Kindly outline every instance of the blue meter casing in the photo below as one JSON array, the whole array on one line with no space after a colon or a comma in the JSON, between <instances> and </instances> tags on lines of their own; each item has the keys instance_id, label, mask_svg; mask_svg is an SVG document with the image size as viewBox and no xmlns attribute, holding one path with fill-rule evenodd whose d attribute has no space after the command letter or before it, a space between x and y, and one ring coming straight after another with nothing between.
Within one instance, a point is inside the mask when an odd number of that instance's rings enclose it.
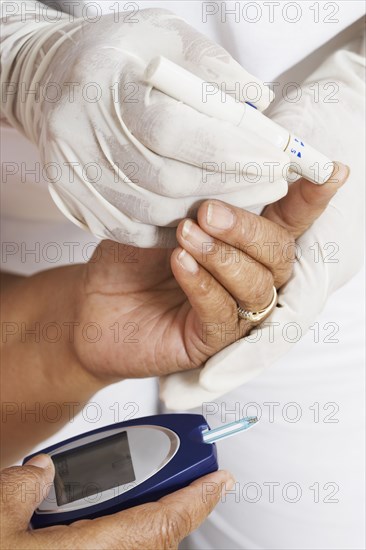
<instances>
[{"instance_id":1,"label":"blue meter casing","mask_svg":"<svg viewBox=\"0 0 366 550\"><path fill-rule=\"evenodd\" d=\"M166 414L139 418L103 427L71 438L30 455L24 459L23 464L33 456L41 453L50 454L55 466L55 478L48 495L34 513L31 522L33 529L61 524L68 524L81 519L91 519L114 513L131 507L154 501L189 484L196 479L218 469L216 444L203 442L203 431L210 429L204 417L195 414Z\"/></svg>"}]
</instances>

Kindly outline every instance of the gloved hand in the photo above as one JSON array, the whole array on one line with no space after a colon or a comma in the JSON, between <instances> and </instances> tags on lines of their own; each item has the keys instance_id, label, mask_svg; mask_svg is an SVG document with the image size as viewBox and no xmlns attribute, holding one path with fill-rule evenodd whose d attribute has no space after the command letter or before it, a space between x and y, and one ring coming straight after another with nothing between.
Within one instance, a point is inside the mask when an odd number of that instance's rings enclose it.
<instances>
[{"instance_id":1,"label":"gloved hand","mask_svg":"<svg viewBox=\"0 0 366 550\"><path fill-rule=\"evenodd\" d=\"M202 199L213 197L243 208L272 202L287 193L287 183L283 176L289 158L270 144L263 154L263 140L227 122L207 116L146 85L142 78L146 66L156 55L163 55L205 80L226 86L225 90L243 102L247 83L254 83L258 92L257 100L250 99L261 111L267 107L273 95L268 88L247 72L222 48L198 32L179 17L167 11L155 9L142 10L116 23L114 14L105 15L93 23L78 17L70 22L70 15L59 14L57 23L57 12L40 10L40 2L16 2L2 1L3 43L1 84L4 97L1 107L3 116L37 145L41 153L53 198L63 212L77 224L90 229L96 236L142 247L175 246L175 228L186 215L193 218ZM218 168L216 172L206 174L202 167L206 163ZM27 21L20 14L25 5L28 11ZM30 19L29 10L33 7L38 15ZM38 95L27 91L38 89Z\"/></svg>"},{"instance_id":2,"label":"gloved hand","mask_svg":"<svg viewBox=\"0 0 366 550\"><path fill-rule=\"evenodd\" d=\"M298 240L299 258L294 267L292 278L279 292L279 305L265 322L248 336L222 350L207 361L203 369L173 374L160 380L160 396L168 409L183 409L192 408L213 400L251 380L273 364L293 347L295 339L291 342L292 334L285 338L283 332L290 322L299 337L304 336L316 320L331 294L350 279L361 268L363 261L363 216L365 172L364 165L365 134L362 125L365 115L364 97L365 93L364 75L365 61L363 56L351 51L342 50L331 56L302 86L302 99L296 103L280 103L273 115L275 121L302 136L316 147L323 148L332 159L338 158L349 165L351 170L347 183L331 200L326 210ZM331 82L338 88L337 102L326 101L330 90L322 85ZM276 205L272 205L264 213L276 222ZM314 102L312 90L316 81L321 94L318 102ZM295 208L287 210L287 217L296 221L298 212ZM325 186L313 188L314 196L325 191Z\"/></svg>"}]
</instances>

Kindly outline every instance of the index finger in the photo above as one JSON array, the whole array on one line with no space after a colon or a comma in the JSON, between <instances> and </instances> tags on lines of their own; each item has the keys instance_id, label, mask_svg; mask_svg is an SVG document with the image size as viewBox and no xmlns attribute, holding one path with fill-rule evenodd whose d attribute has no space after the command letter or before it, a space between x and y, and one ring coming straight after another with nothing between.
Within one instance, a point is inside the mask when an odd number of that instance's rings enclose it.
<instances>
[{"instance_id":1,"label":"index finger","mask_svg":"<svg viewBox=\"0 0 366 550\"><path fill-rule=\"evenodd\" d=\"M115 514L90 521L79 521L69 526L69 533L64 535L71 537L72 532L77 535L77 540L86 544L94 544L93 548L103 548L127 550L131 548L148 549L166 549L177 548L179 543L202 523L218 503L224 489L230 490L234 483L232 475L225 471L218 471L198 479L186 487L162 498L158 501L138 506Z\"/></svg>"},{"instance_id":2,"label":"index finger","mask_svg":"<svg viewBox=\"0 0 366 550\"><path fill-rule=\"evenodd\" d=\"M235 481L230 473L224 470L219 471L209 474L198 479L185 488L164 497L158 502L171 512L172 512L182 519L180 526L180 536L179 541L186 537L193 531L198 528L201 524L213 510L220 500L221 496L225 490L230 490L234 485Z\"/></svg>"},{"instance_id":3,"label":"index finger","mask_svg":"<svg viewBox=\"0 0 366 550\"><path fill-rule=\"evenodd\" d=\"M260 263L273 273L275 287L279 288L287 280L292 268L292 264L295 255L294 240L292 236L284 227L261 216L216 200L210 200L204 202L200 207L197 215L199 224L205 232L222 242L244 252L247 256L249 261L256 261Z\"/></svg>"}]
</instances>

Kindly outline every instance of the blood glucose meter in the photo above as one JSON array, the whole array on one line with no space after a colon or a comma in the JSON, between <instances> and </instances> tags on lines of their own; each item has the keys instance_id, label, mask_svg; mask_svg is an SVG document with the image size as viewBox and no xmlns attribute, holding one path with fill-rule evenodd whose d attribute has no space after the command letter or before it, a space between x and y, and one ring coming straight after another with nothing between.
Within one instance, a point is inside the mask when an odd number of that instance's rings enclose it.
<instances>
[{"instance_id":1,"label":"blood glucose meter","mask_svg":"<svg viewBox=\"0 0 366 550\"><path fill-rule=\"evenodd\" d=\"M48 495L36 510L32 518L32 526L36 528L69 523L83 519L92 519L145 503L157 500L165 495L184 487L196 479L218 469L216 446L214 442L247 429L257 422L257 417L247 417L215 429L211 430L203 416L195 414L163 414L135 419L103 427L71 438L30 455L24 459L23 464L37 454L44 453L50 455L55 467L55 478Z\"/></svg>"}]
</instances>

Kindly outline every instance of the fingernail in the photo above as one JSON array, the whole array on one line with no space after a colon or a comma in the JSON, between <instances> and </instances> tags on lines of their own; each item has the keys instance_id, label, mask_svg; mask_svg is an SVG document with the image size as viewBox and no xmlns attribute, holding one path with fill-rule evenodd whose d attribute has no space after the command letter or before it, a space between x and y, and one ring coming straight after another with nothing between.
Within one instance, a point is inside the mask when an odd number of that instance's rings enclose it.
<instances>
[{"instance_id":1,"label":"fingernail","mask_svg":"<svg viewBox=\"0 0 366 550\"><path fill-rule=\"evenodd\" d=\"M198 272L198 265L195 259L188 253L184 250L182 250L178 255L178 260L184 269L193 274Z\"/></svg>"},{"instance_id":2,"label":"fingernail","mask_svg":"<svg viewBox=\"0 0 366 550\"><path fill-rule=\"evenodd\" d=\"M202 245L207 243L212 244L214 243L214 239L209 235L208 235L203 231L194 223L189 219L184 222L182 229L182 235L184 239L189 241L192 245L201 250L202 249Z\"/></svg>"},{"instance_id":3,"label":"fingernail","mask_svg":"<svg viewBox=\"0 0 366 550\"><path fill-rule=\"evenodd\" d=\"M37 468L47 469L51 464L51 459L48 455L42 454L34 457L27 461L25 465L29 465L39 467Z\"/></svg>"},{"instance_id":4,"label":"fingernail","mask_svg":"<svg viewBox=\"0 0 366 550\"><path fill-rule=\"evenodd\" d=\"M336 161L335 163L334 161L334 176L331 176L334 178L334 182L343 184L348 178L350 173L350 167L340 162Z\"/></svg>"},{"instance_id":5,"label":"fingernail","mask_svg":"<svg viewBox=\"0 0 366 550\"><path fill-rule=\"evenodd\" d=\"M192 225L193 227L193 222L189 219L188 219L184 221L182 228L182 235L184 238L188 238L191 231Z\"/></svg>"},{"instance_id":6,"label":"fingernail","mask_svg":"<svg viewBox=\"0 0 366 550\"><path fill-rule=\"evenodd\" d=\"M234 224L235 219L232 211L228 208L218 203L210 202L207 208L206 220L209 225L218 229L230 229Z\"/></svg>"}]
</instances>

